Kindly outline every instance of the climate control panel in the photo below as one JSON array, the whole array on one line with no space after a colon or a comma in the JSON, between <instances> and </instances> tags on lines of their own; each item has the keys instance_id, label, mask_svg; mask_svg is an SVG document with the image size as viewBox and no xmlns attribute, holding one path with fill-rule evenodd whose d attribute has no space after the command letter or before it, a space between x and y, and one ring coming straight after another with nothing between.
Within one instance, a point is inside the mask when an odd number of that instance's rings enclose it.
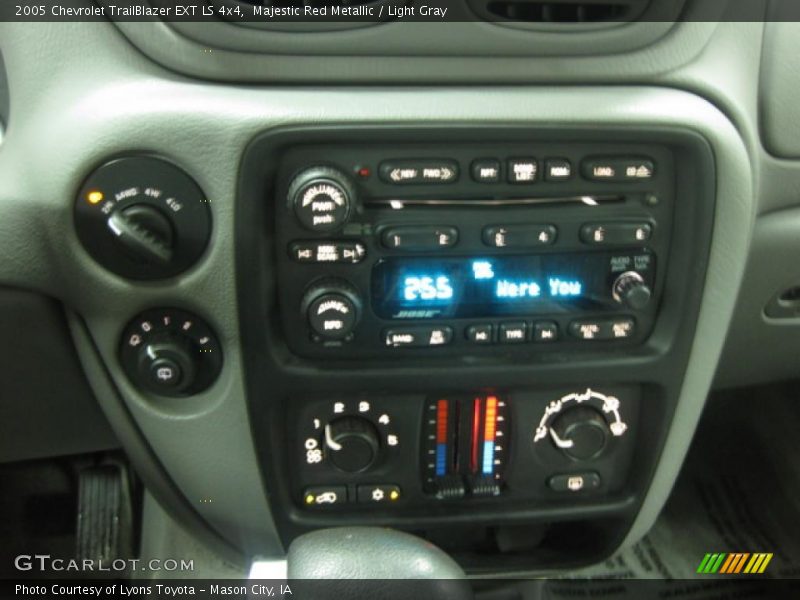
<instances>
[{"instance_id":1,"label":"climate control panel","mask_svg":"<svg viewBox=\"0 0 800 600\"><path fill-rule=\"evenodd\" d=\"M468 507L481 502L510 503L536 500L557 505L564 499L598 498L623 491L626 485L636 437L640 392L637 386L616 385L562 389L415 395L385 395L339 399L297 400L290 416L290 427L298 433L290 443L289 472L292 477L293 503L308 511L358 509L362 506L390 506L399 513L440 504Z\"/></svg>"}]
</instances>

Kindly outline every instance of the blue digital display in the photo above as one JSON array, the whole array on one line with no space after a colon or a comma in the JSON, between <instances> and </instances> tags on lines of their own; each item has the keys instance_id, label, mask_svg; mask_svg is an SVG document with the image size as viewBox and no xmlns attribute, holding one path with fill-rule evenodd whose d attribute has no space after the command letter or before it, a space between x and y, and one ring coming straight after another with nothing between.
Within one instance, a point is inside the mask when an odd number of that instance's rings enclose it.
<instances>
[{"instance_id":1,"label":"blue digital display","mask_svg":"<svg viewBox=\"0 0 800 600\"><path fill-rule=\"evenodd\" d=\"M448 316L461 317L544 313L562 310L565 304L590 301L600 293L608 294L605 280L597 280L596 274L605 272L607 261L598 268L592 266L596 255L587 255L577 261L574 255L505 256L486 258L462 258L444 257L440 259L387 259L376 265L373 280L373 305L378 315L387 318L432 318Z\"/></svg>"},{"instance_id":2,"label":"blue digital display","mask_svg":"<svg viewBox=\"0 0 800 600\"><path fill-rule=\"evenodd\" d=\"M420 274L406 276L403 285L403 296L406 301L418 301L449 300L453 298L453 290L449 276L438 274L430 275Z\"/></svg>"}]
</instances>

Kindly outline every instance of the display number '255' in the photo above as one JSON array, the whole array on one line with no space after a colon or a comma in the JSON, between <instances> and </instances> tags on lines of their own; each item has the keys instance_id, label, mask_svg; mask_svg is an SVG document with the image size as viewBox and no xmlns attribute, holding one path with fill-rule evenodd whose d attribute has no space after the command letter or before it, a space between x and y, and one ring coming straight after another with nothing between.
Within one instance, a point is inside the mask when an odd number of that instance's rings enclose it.
<instances>
[{"instance_id":1,"label":"display number '255'","mask_svg":"<svg viewBox=\"0 0 800 600\"><path fill-rule=\"evenodd\" d=\"M453 290L448 277L444 276L431 277L429 276L410 276L405 278L403 294L405 299L409 301L422 300L443 300L453 298Z\"/></svg>"}]
</instances>

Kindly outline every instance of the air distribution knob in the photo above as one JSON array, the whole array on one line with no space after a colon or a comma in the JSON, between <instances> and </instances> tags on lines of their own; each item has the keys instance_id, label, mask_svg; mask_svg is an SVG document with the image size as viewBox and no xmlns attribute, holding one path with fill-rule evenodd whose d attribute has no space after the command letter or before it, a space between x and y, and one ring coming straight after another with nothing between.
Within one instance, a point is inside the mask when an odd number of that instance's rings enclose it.
<instances>
[{"instance_id":1,"label":"air distribution knob","mask_svg":"<svg viewBox=\"0 0 800 600\"><path fill-rule=\"evenodd\" d=\"M368 420L361 417L348 416L336 419L327 424L325 428L325 440L326 454L333 465L342 471L353 473L365 471L376 461L380 448L379 436L373 424Z\"/></svg>"},{"instance_id":2,"label":"air distribution knob","mask_svg":"<svg viewBox=\"0 0 800 600\"><path fill-rule=\"evenodd\" d=\"M600 455L605 447L608 439L609 429L605 418L595 409L585 406L568 409L554 421L550 428L551 438L556 447L570 457L576 460L586 460L594 458Z\"/></svg>"},{"instance_id":3,"label":"air distribution knob","mask_svg":"<svg viewBox=\"0 0 800 600\"><path fill-rule=\"evenodd\" d=\"M612 296L618 302L631 309L638 310L643 310L649 303L652 296L652 291L639 273L635 271L627 271L618 276L612 287Z\"/></svg>"},{"instance_id":4,"label":"air distribution knob","mask_svg":"<svg viewBox=\"0 0 800 600\"><path fill-rule=\"evenodd\" d=\"M351 338L359 319L362 305L360 297L356 289L344 280L332 279L319 282L311 287L306 293L301 304L301 308L305 313L310 327L315 336L322 340L345 340Z\"/></svg>"},{"instance_id":5,"label":"air distribution knob","mask_svg":"<svg viewBox=\"0 0 800 600\"><path fill-rule=\"evenodd\" d=\"M292 181L288 190L288 199L300 223L307 229L317 232L330 232L341 228L348 220L355 197L355 191L348 177L337 169L321 166L304 169Z\"/></svg>"}]
</instances>

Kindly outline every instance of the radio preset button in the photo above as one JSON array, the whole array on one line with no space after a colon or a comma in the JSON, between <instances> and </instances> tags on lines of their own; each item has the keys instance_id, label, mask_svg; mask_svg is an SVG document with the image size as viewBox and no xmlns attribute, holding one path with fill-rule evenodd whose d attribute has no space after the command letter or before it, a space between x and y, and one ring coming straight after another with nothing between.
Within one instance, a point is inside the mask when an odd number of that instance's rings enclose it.
<instances>
[{"instance_id":1,"label":"radio preset button","mask_svg":"<svg viewBox=\"0 0 800 600\"><path fill-rule=\"evenodd\" d=\"M355 264L361 262L366 255L366 250L363 244L355 242L342 242L326 241L320 242L312 241L294 242L289 247L290 256L297 262L324 263L342 263Z\"/></svg>"},{"instance_id":2,"label":"radio preset button","mask_svg":"<svg viewBox=\"0 0 800 600\"><path fill-rule=\"evenodd\" d=\"M572 166L569 160L555 158L545 160L545 179L549 181L562 181L570 179L572 176Z\"/></svg>"},{"instance_id":3,"label":"radio preset button","mask_svg":"<svg viewBox=\"0 0 800 600\"><path fill-rule=\"evenodd\" d=\"M538 173L538 162L536 158L520 158L518 159L510 159L508 162L508 182L516 184L535 183Z\"/></svg>"},{"instance_id":4,"label":"radio preset button","mask_svg":"<svg viewBox=\"0 0 800 600\"><path fill-rule=\"evenodd\" d=\"M448 226L402 226L388 228L381 233L381 241L384 246L393 249L413 251L422 251L455 246L458 240L458 229Z\"/></svg>"},{"instance_id":5,"label":"radio preset button","mask_svg":"<svg viewBox=\"0 0 800 600\"><path fill-rule=\"evenodd\" d=\"M654 173L654 165L652 159L637 157L595 157L583 161L581 167L583 176L587 179L597 181L629 182L653 179Z\"/></svg>"},{"instance_id":6,"label":"radio preset button","mask_svg":"<svg viewBox=\"0 0 800 600\"><path fill-rule=\"evenodd\" d=\"M527 339L527 324L524 322L515 322L511 323L504 323L499 326L499 341L502 343L524 343Z\"/></svg>"},{"instance_id":7,"label":"radio preset button","mask_svg":"<svg viewBox=\"0 0 800 600\"><path fill-rule=\"evenodd\" d=\"M401 327L389 329L384 332L384 341L386 345L394 348L411 347L435 347L449 344L452 340L453 332L449 326L414 326L412 327Z\"/></svg>"},{"instance_id":8,"label":"radio preset button","mask_svg":"<svg viewBox=\"0 0 800 600\"><path fill-rule=\"evenodd\" d=\"M482 236L484 244L494 247L528 247L545 246L553 244L557 237L557 228L551 224L531 224L527 225L490 226L483 229Z\"/></svg>"},{"instance_id":9,"label":"radio preset button","mask_svg":"<svg viewBox=\"0 0 800 600\"><path fill-rule=\"evenodd\" d=\"M473 162L471 166L471 175L473 180L480 183L495 183L500 181L500 176L501 170L500 165L500 161L495 159L480 159Z\"/></svg>"},{"instance_id":10,"label":"radio preset button","mask_svg":"<svg viewBox=\"0 0 800 600\"><path fill-rule=\"evenodd\" d=\"M491 344L493 341L493 334L494 326L491 324L478 324L469 326L466 330L466 338L471 342L477 344Z\"/></svg>"},{"instance_id":11,"label":"radio preset button","mask_svg":"<svg viewBox=\"0 0 800 600\"><path fill-rule=\"evenodd\" d=\"M553 342L558 340L558 326L555 322L547 321L540 321L535 323L534 322L532 337L534 342Z\"/></svg>"},{"instance_id":12,"label":"radio preset button","mask_svg":"<svg viewBox=\"0 0 800 600\"><path fill-rule=\"evenodd\" d=\"M572 321L569 326L570 335L579 339L589 341L598 340L610 340L625 339L633 336L635 332L635 322L632 318L624 317L612 319L582 320Z\"/></svg>"},{"instance_id":13,"label":"radio preset button","mask_svg":"<svg viewBox=\"0 0 800 600\"><path fill-rule=\"evenodd\" d=\"M581 226L580 233L580 238L583 243L594 245L613 245L640 244L649 240L652 235L652 227L650 223L644 222L632 223L612 222L610 223L588 223Z\"/></svg>"},{"instance_id":14,"label":"radio preset button","mask_svg":"<svg viewBox=\"0 0 800 600\"><path fill-rule=\"evenodd\" d=\"M394 160L380 163L379 174L382 180L391 184L446 184L455 182L458 178L459 172L458 162L451 160Z\"/></svg>"}]
</instances>

